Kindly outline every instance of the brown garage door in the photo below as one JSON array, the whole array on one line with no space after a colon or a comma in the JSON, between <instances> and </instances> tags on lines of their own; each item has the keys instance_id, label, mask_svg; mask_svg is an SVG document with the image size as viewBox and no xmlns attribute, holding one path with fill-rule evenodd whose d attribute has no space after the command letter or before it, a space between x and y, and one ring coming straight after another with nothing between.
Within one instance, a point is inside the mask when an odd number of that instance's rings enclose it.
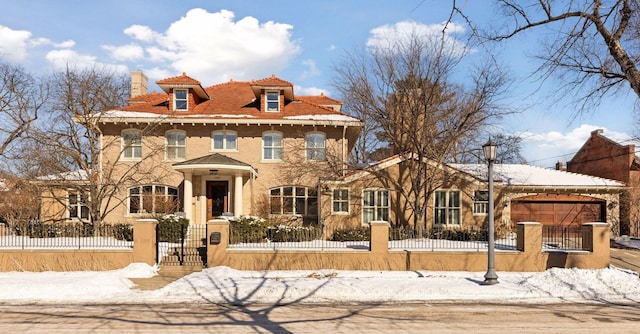
<instances>
[{"instance_id":1,"label":"brown garage door","mask_svg":"<svg viewBox=\"0 0 640 334\"><path fill-rule=\"evenodd\" d=\"M513 223L525 221L532 221L539 222L545 225L579 226L584 223L589 222L600 222L604 221L604 202L600 200L596 200L586 197L580 201L576 201L578 196L572 196L572 198L565 197L557 201L544 201L536 200L532 198L512 201L511 214L511 218Z\"/></svg>"}]
</instances>

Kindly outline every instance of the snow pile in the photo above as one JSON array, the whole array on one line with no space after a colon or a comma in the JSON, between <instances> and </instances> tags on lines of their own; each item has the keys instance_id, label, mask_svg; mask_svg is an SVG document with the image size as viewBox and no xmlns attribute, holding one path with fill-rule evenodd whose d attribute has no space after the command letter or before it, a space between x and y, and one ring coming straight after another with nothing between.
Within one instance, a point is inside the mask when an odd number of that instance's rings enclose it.
<instances>
[{"instance_id":1,"label":"snow pile","mask_svg":"<svg viewBox=\"0 0 640 334\"><path fill-rule=\"evenodd\" d=\"M553 268L543 272L533 273L511 272L498 272L500 284L482 287L484 272L382 271L342 271L329 269L312 271L241 271L226 267L215 267L191 274L155 291L136 290L129 278L151 277L157 273L157 268L144 264L136 263L119 270L99 272L18 272L0 273L0 302L7 303L190 303L274 304L295 303L374 303L451 301L515 303L595 302L622 303L640 303L640 281L637 273L614 268L595 270Z\"/></svg>"}]
</instances>

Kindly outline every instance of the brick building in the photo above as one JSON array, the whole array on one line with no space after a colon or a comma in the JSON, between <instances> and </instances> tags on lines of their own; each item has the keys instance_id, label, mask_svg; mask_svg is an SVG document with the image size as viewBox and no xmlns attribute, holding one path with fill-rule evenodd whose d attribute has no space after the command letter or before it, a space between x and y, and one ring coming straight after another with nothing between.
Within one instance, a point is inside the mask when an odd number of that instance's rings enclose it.
<instances>
[{"instance_id":1,"label":"brick building","mask_svg":"<svg viewBox=\"0 0 640 334\"><path fill-rule=\"evenodd\" d=\"M624 145L605 137L602 129L593 130L587 141L567 164L567 171L622 181L627 187L620 196L620 234L640 236L640 208L637 204L640 200L640 158L636 156L636 149L634 144Z\"/></svg>"}]
</instances>

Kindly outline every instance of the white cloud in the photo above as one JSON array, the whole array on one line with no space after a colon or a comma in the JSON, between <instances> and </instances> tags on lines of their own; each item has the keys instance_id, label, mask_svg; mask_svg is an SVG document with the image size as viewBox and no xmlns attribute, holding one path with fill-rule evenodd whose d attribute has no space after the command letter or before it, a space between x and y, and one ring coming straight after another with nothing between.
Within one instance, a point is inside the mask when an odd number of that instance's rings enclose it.
<instances>
[{"instance_id":1,"label":"white cloud","mask_svg":"<svg viewBox=\"0 0 640 334\"><path fill-rule=\"evenodd\" d=\"M308 59L309 60L304 60L303 59L302 64L306 66L307 69L302 73L301 78L302 79L306 79L310 77L314 77L320 75L321 71L317 68L316 62L314 60Z\"/></svg>"},{"instance_id":2,"label":"white cloud","mask_svg":"<svg viewBox=\"0 0 640 334\"><path fill-rule=\"evenodd\" d=\"M14 30L8 27L0 25L0 59L14 63L19 63L25 61L28 55L27 48L32 34L28 31L22 30Z\"/></svg>"},{"instance_id":3,"label":"white cloud","mask_svg":"<svg viewBox=\"0 0 640 334\"><path fill-rule=\"evenodd\" d=\"M295 86L295 93L296 95L307 96L316 96L321 94L322 92L324 95L328 95L326 89L324 89L316 87L304 87L296 85Z\"/></svg>"},{"instance_id":4,"label":"white cloud","mask_svg":"<svg viewBox=\"0 0 640 334\"><path fill-rule=\"evenodd\" d=\"M144 57L144 51L142 47L138 45L134 44L127 45L119 46L105 45L101 47L110 52L112 58L119 61L128 61L140 59Z\"/></svg>"},{"instance_id":5,"label":"white cloud","mask_svg":"<svg viewBox=\"0 0 640 334\"><path fill-rule=\"evenodd\" d=\"M371 35L366 44L370 48L376 50L381 50L392 51L399 44L405 44L415 37L419 38L425 43L437 42L443 37L443 30L446 28L444 36L445 40L445 45L449 47L448 50L451 55L460 55L467 51L465 45L453 37L453 34L464 33L464 26L452 22L448 23L434 24L429 25L409 20L397 22L395 25L385 25L375 28L370 31Z\"/></svg>"},{"instance_id":6,"label":"white cloud","mask_svg":"<svg viewBox=\"0 0 640 334\"><path fill-rule=\"evenodd\" d=\"M123 65L118 65L99 62L95 56L87 55L82 55L72 50L65 49L63 50L54 50L47 53L45 57L48 62L56 69L64 68L65 66L70 65L80 68L90 68L96 66L111 68L112 70L124 73L128 73L128 68Z\"/></svg>"},{"instance_id":7,"label":"white cloud","mask_svg":"<svg viewBox=\"0 0 640 334\"><path fill-rule=\"evenodd\" d=\"M520 135L523 137L523 155L530 164L548 167L552 166L558 161L565 162L571 159L573 156L582 146L590 136L591 132L597 129L604 129L603 135L608 138L625 145L630 144L633 137L626 133L607 130L606 128L595 125L583 124L565 133L556 131L552 131L544 133L535 133L527 132Z\"/></svg>"},{"instance_id":8,"label":"white cloud","mask_svg":"<svg viewBox=\"0 0 640 334\"><path fill-rule=\"evenodd\" d=\"M188 11L186 15L175 22L163 33L159 33L146 26L133 25L123 31L137 41L149 44L144 48L150 61L160 63L158 66L168 65L175 70L174 74L184 72L206 84L224 82L230 79L245 80L261 78L280 71L288 66L292 58L301 51L298 42L291 39L291 25L270 21L263 23L252 17L245 17L236 21L233 12L227 10L211 13L203 9L196 8Z\"/></svg>"},{"instance_id":9,"label":"white cloud","mask_svg":"<svg viewBox=\"0 0 640 334\"><path fill-rule=\"evenodd\" d=\"M69 40L58 43L54 43L53 46L57 48L71 48L75 46L76 42L72 40Z\"/></svg>"}]
</instances>

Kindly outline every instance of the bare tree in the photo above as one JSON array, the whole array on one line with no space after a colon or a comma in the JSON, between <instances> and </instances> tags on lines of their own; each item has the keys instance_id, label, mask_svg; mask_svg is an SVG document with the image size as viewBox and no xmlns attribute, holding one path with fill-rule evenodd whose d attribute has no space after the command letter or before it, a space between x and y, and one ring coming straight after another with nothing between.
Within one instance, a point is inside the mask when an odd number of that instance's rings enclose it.
<instances>
[{"instance_id":1,"label":"bare tree","mask_svg":"<svg viewBox=\"0 0 640 334\"><path fill-rule=\"evenodd\" d=\"M36 149L26 156L30 161L29 165L37 165L30 171L38 174L42 191L47 193L60 204L59 208L66 209L68 199L60 194L61 189L74 192L74 200L88 209L88 217L78 217L87 219L97 228L106 216L126 199L126 186L143 184L162 164L148 164L147 160L163 152L163 143L145 143L146 151L144 159L124 164L120 160L121 154L116 154L118 158L106 157L105 150L116 150L121 153L129 148L133 141L127 145L121 145L120 134L105 137L101 125L101 119L106 113L126 104L126 100L129 96L130 83L126 75L104 68L97 67L82 69L68 67L64 70L53 74L50 80L51 90L51 102L48 106L47 122L31 132L29 142ZM142 141L144 136L154 132L158 126L158 122L152 122L139 126L141 136L138 140Z\"/></svg>"},{"instance_id":2,"label":"bare tree","mask_svg":"<svg viewBox=\"0 0 640 334\"><path fill-rule=\"evenodd\" d=\"M30 129L31 125L36 121L41 110L47 99L48 93L47 85L36 79L27 73L20 67L4 64L0 64L0 156L5 156L7 151L12 143L14 143Z\"/></svg>"},{"instance_id":3,"label":"bare tree","mask_svg":"<svg viewBox=\"0 0 640 334\"><path fill-rule=\"evenodd\" d=\"M577 100L581 105L581 111L597 107L604 96L628 92L627 85L640 97L640 73L637 66L640 59L639 37L640 33L640 8L637 0L581 0L551 1L531 0L527 1L513 0L501 0L497 2L506 20L506 25L482 37L495 41L509 39L530 30L547 28L551 30L550 38L546 39L537 57L542 63L536 72L543 80L554 74L561 80L563 87L563 97L577 95ZM467 16L454 0L453 11L462 14L471 23Z\"/></svg>"},{"instance_id":4,"label":"bare tree","mask_svg":"<svg viewBox=\"0 0 640 334\"><path fill-rule=\"evenodd\" d=\"M0 221L4 221L11 228L18 228L26 226L31 220L37 218L38 214L38 206L33 203L37 203L38 195L35 187L27 181L21 179L17 176L10 173L2 172L0 175L3 187L0 187Z\"/></svg>"},{"instance_id":5,"label":"bare tree","mask_svg":"<svg viewBox=\"0 0 640 334\"><path fill-rule=\"evenodd\" d=\"M406 38L387 41L389 46L369 49L367 54L348 55L343 62L335 68L338 76L335 86L343 96L346 109L365 121L370 132L361 137L361 141L376 141L358 144L361 162L370 162L369 148L388 147L387 152L406 156L405 167L399 178L381 171L376 177L400 194L409 204L415 226L424 219L429 197L439 186L443 178L442 169L436 167L442 163L456 160L464 143L472 139L496 119L506 113L496 102L504 92L505 76L488 62L470 70L458 72L468 49L462 49L452 44L444 36L425 36L415 32ZM462 84L455 81L457 73L464 73Z\"/></svg>"}]
</instances>

